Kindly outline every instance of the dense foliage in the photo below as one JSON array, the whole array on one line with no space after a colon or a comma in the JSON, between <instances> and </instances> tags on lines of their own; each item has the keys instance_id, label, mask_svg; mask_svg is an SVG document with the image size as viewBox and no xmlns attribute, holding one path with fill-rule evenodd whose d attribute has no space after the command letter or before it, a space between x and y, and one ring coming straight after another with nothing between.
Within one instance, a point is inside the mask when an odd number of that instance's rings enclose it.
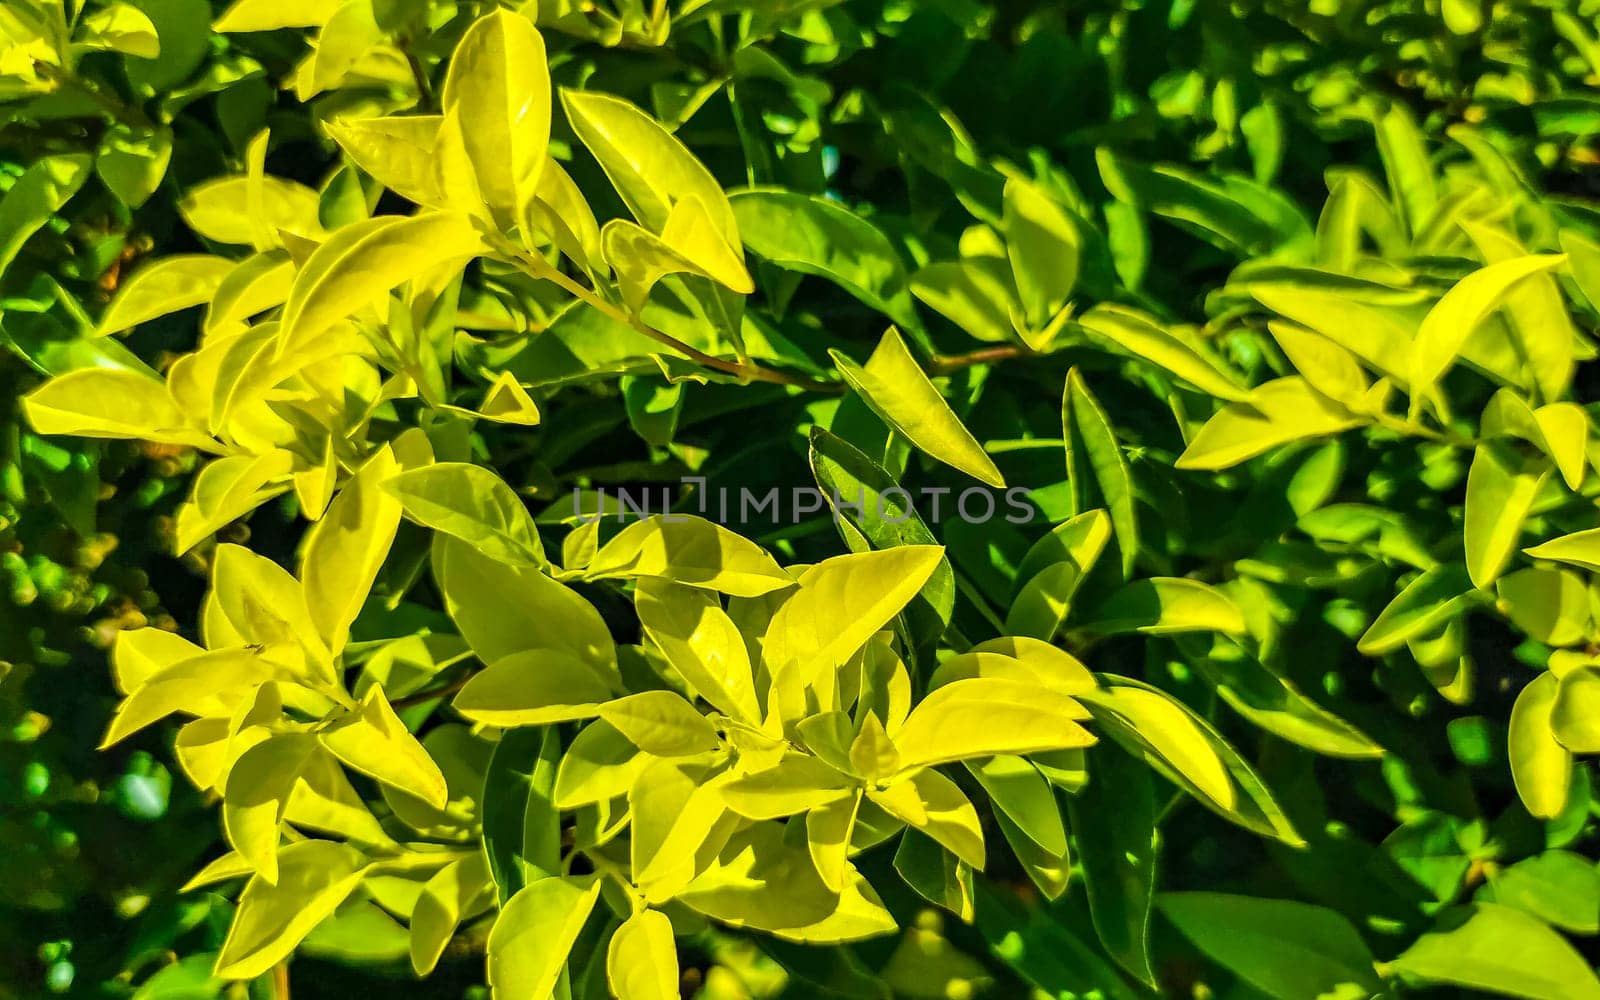
<instances>
[{"instance_id":1,"label":"dense foliage","mask_svg":"<svg viewBox=\"0 0 1600 1000\"><path fill-rule=\"evenodd\" d=\"M1600 265L1594 138L1600 131L1600 8L1588 0L1391 2L575 2L19 0L0 10L0 321L19 404L4 438L0 800L0 996L318 996L376 976L375 990L525 997L1383 997L1420 994L1594 999L1600 887L1589 754L1600 752L1600 439L1593 434Z\"/></svg>"}]
</instances>

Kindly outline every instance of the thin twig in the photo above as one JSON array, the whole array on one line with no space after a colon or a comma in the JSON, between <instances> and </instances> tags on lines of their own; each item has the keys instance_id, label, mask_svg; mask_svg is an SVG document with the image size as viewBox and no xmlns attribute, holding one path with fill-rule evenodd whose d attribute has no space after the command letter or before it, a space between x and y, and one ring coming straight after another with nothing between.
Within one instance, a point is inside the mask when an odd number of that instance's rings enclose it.
<instances>
[{"instance_id":1,"label":"thin twig","mask_svg":"<svg viewBox=\"0 0 1600 1000\"><path fill-rule=\"evenodd\" d=\"M400 46L409 67L419 92L418 106L423 110L432 110L435 106L435 100L432 87L426 69L408 41Z\"/></svg>"},{"instance_id":2,"label":"thin twig","mask_svg":"<svg viewBox=\"0 0 1600 1000\"><path fill-rule=\"evenodd\" d=\"M287 962L279 962L273 969L273 981L275 1000L291 1000L290 982Z\"/></svg>"},{"instance_id":3,"label":"thin twig","mask_svg":"<svg viewBox=\"0 0 1600 1000\"><path fill-rule=\"evenodd\" d=\"M963 368L983 364L992 364L1022 357L1034 356L1036 352L1020 345L1007 345L983 349L961 354L935 356L925 368L930 376L944 375Z\"/></svg>"}]
</instances>

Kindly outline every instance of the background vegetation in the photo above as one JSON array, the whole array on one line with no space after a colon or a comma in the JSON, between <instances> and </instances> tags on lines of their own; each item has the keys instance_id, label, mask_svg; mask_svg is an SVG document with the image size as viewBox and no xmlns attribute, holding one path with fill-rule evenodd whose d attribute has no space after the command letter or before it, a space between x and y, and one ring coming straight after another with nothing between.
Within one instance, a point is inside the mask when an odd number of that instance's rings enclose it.
<instances>
[{"instance_id":1,"label":"background vegetation","mask_svg":"<svg viewBox=\"0 0 1600 1000\"><path fill-rule=\"evenodd\" d=\"M539 522L518 559L561 570L629 657L616 695L685 686L639 629L644 572L596 570L596 537L572 526L572 488L671 486L694 474L716 487L968 487L990 477L1033 489L1038 514L1028 526L816 517L799 526L733 523L785 565L935 542L947 553L903 615L899 651L922 702L939 662L999 635L1042 637L1099 672L1098 692L1152 684L1170 717L1133 719L1086 696L1095 748L1026 764L1048 800L1041 819L980 767L940 766L982 817L982 874L946 838L909 832L855 860L899 928L858 944L804 946L670 909L683 996L1278 996L1440 994L1592 998L1600 903L1590 786L1598 628L1594 333L1599 312L1600 6L1587 2L702 2L503 5L500 45L536 23L554 87L622 97L662 124L731 196L734 244L694 243L641 309L624 285L673 242L557 92L548 147L578 197L550 208L569 234L497 195L517 148L489 147L480 104L459 119L464 168L433 144L426 159L474 177L476 195L433 203L372 119L448 112L475 91L538 67L533 59L453 63L462 40L496 5L409 0L72 3L20 0L0 10L0 327L7 408L0 477L0 996L273 997L289 978L276 959L234 983L213 974L251 864L181 893L200 866L228 854L214 789L195 791L174 751L178 717L97 751L121 694L106 663L118 630L156 628L201 641L202 600L228 543L299 568L307 516L409 430L425 428L430 456L493 468ZM372 412L323 414L267 445L185 407L202 428L141 424L140 402L74 371L174 378L176 358L289 317L319 248L370 215L411 216L419 206L471 214L522 254L477 254L446 311L416 281L387 315L345 324L366 369L348 387ZM343 663L381 684L450 777L436 733L499 707L416 696L458 686L491 660L429 560L441 484L418 484ZM499 869L435 942L433 975L415 984L417 894L364 888L295 951L293 994L456 995L483 985L487 930L516 885ZM604 996L608 936L629 905L612 893L595 909L558 991ZM494 842L492 791L459 829L412 830L405 843ZM579 725L508 729L529 761L571 749ZM924 383L899 361L936 379L954 426L907 430ZM578 226L586 202L597 222L636 218L644 235L614 247ZM418 825L360 773L353 785L383 823ZM643 342L594 301L703 353ZM285 724L334 720L300 704ZM419 266L365 296L383 303ZM235 462L282 450L284 467ZM606 863L598 844L575 874Z\"/></svg>"}]
</instances>

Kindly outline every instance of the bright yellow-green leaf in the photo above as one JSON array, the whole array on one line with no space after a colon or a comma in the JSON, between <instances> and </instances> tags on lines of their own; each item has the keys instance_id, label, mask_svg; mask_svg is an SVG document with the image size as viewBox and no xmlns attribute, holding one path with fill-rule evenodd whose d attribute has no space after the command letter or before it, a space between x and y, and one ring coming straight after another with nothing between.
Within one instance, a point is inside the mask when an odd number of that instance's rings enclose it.
<instances>
[{"instance_id":1,"label":"bright yellow-green leaf","mask_svg":"<svg viewBox=\"0 0 1600 1000\"><path fill-rule=\"evenodd\" d=\"M524 1000L551 996L567 963L568 955L593 907L601 889L597 880L584 887L576 881L557 876L534 880L516 893L501 911L488 937L488 981L495 1000Z\"/></svg>"},{"instance_id":2,"label":"bright yellow-green leaf","mask_svg":"<svg viewBox=\"0 0 1600 1000\"><path fill-rule=\"evenodd\" d=\"M1230 402L1247 399L1248 391L1240 386L1240 377L1199 353L1181 339L1164 329L1151 317L1129 308L1113 304L1098 305L1079 318L1079 324L1097 338L1109 343L1118 352L1156 365L1207 393Z\"/></svg>"},{"instance_id":3,"label":"bright yellow-green leaf","mask_svg":"<svg viewBox=\"0 0 1600 1000\"><path fill-rule=\"evenodd\" d=\"M683 697L671 691L647 691L607 702L599 707L599 715L642 751L656 756L667 757L690 756L717 748L721 743L715 727Z\"/></svg>"},{"instance_id":4,"label":"bright yellow-green leaf","mask_svg":"<svg viewBox=\"0 0 1600 1000\"><path fill-rule=\"evenodd\" d=\"M1316 391L1304 378L1286 377L1267 382L1251 391L1247 401L1228 405L1211 418L1194 437L1176 463L1180 469L1215 470L1228 468L1290 442L1332 434L1361 425L1365 421L1342 405Z\"/></svg>"},{"instance_id":5,"label":"bright yellow-green leaf","mask_svg":"<svg viewBox=\"0 0 1600 1000\"><path fill-rule=\"evenodd\" d=\"M91 49L110 50L145 59L155 59L160 55L161 45L156 29L149 16L132 3L110 3L84 17L78 22L76 44Z\"/></svg>"},{"instance_id":6,"label":"bright yellow-green leaf","mask_svg":"<svg viewBox=\"0 0 1600 1000\"><path fill-rule=\"evenodd\" d=\"M424 884L410 917L410 956L412 967L418 976L426 976L433 970L462 920L489 903L493 899L494 885L490 878L486 858L479 852L475 852L462 859L448 864Z\"/></svg>"},{"instance_id":7,"label":"bright yellow-green leaf","mask_svg":"<svg viewBox=\"0 0 1600 1000\"><path fill-rule=\"evenodd\" d=\"M336 7L325 0L237 0L213 23L212 30L223 33L268 31L288 27L321 27Z\"/></svg>"},{"instance_id":8,"label":"bright yellow-green leaf","mask_svg":"<svg viewBox=\"0 0 1600 1000\"><path fill-rule=\"evenodd\" d=\"M501 229L509 229L523 216L524 206L533 201L546 160L551 118L551 85L544 44L530 17L498 9L474 22L460 40L451 59L442 94L442 108L459 115L466 126L462 134L479 190Z\"/></svg>"},{"instance_id":9,"label":"bright yellow-green leaf","mask_svg":"<svg viewBox=\"0 0 1600 1000\"><path fill-rule=\"evenodd\" d=\"M1507 739L1507 753L1516 789L1528 812L1539 819L1553 819L1564 811L1570 794L1573 771L1572 753L1556 739L1552 726L1551 712L1557 696L1558 679L1546 671L1527 684L1518 695L1511 711Z\"/></svg>"},{"instance_id":10,"label":"bright yellow-green leaf","mask_svg":"<svg viewBox=\"0 0 1600 1000\"><path fill-rule=\"evenodd\" d=\"M1561 255L1528 255L1492 264L1464 278L1444 295L1425 317L1413 341L1410 373L1414 411L1418 409L1439 379L1453 364L1470 335L1493 312L1501 306L1518 286L1529 278L1562 264L1566 258Z\"/></svg>"},{"instance_id":11,"label":"bright yellow-green leaf","mask_svg":"<svg viewBox=\"0 0 1600 1000\"><path fill-rule=\"evenodd\" d=\"M788 752L771 766L739 775L721 786L722 796L729 808L743 816L755 820L778 819L824 806L843 798L851 791L854 782L812 755Z\"/></svg>"},{"instance_id":12,"label":"bright yellow-green leaf","mask_svg":"<svg viewBox=\"0 0 1600 1000\"><path fill-rule=\"evenodd\" d=\"M216 961L215 974L228 979L251 979L264 973L290 954L311 930L328 917L353 892L363 876L362 856L348 845L318 840L309 840L285 846L280 852L277 884L268 883L258 875L249 882L242 893L229 932Z\"/></svg>"},{"instance_id":13,"label":"bright yellow-green leaf","mask_svg":"<svg viewBox=\"0 0 1600 1000\"><path fill-rule=\"evenodd\" d=\"M979 677L951 682L933 691L918 704L893 738L902 770L997 754L1019 754L1092 745L1096 738L1072 719L1082 714L1070 697L1013 680Z\"/></svg>"},{"instance_id":14,"label":"bright yellow-green leaf","mask_svg":"<svg viewBox=\"0 0 1600 1000\"><path fill-rule=\"evenodd\" d=\"M526 426L536 426L542 418L538 407L526 390L510 372L501 372L487 390L477 412L482 417L496 422Z\"/></svg>"},{"instance_id":15,"label":"bright yellow-green leaf","mask_svg":"<svg viewBox=\"0 0 1600 1000\"><path fill-rule=\"evenodd\" d=\"M642 753L616 729L602 720L597 720L584 728L572 742L562 759L557 771L554 800L558 808L570 809L626 795L639 773L652 759Z\"/></svg>"},{"instance_id":16,"label":"bright yellow-green leaf","mask_svg":"<svg viewBox=\"0 0 1600 1000\"><path fill-rule=\"evenodd\" d=\"M1081 237L1076 224L1067 211L1038 185L1018 177L1010 177L1004 185L1002 224L1007 251L1020 299L1030 326L1036 329L1043 327L1068 301L1078 278Z\"/></svg>"},{"instance_id":17,"label":"bright yellow-green leaf","mask_svg":"<svg viewBox=\"0 0 1600 1000\"><path fill-rule=\"evenodd\" d=\"M1410 582L1380 614L1358 641L1357 649L1366 656L1380 656L1398 649L1410 639L1427 634L1444 625L1468 606L1472 583L1463 566L1444 564L1425 572Z\"/></svg>"},{"instance_id":18,"label":"bright yellow-green leaf","mask_svg":"<svg viewBox=\"0 0 1600 1000\"><path fill-rule=\"evenodd\" d=\"M1487 590L1505 568L1515 550L1522 528L1540 489L1551 470L1549 463L1541 459L1527 462L1512 449L1486 441L1477 447L1467 480L1464 516L1465 563L1474 586Z\"/></svg>"},{"instance_id":19,"label":"bright yellow-green leaf","mask_svg":"<svg viewBox=\"0 0 1600 1000\"><path fill-rule=\"evenodd\" d=\"M615 931L608 949L606 968L612 994L618 1000L677 1000L680 996L678 959L671 921L658 910L642 910L627 920Z\"/></svg>"},{"instance_id":20,"label":"bright yellow-green leaf","mask_svg":"<svg viewBox=\"0 0 1600 1000\"><path fill-rule=\"evenodd\" d=\"M315 741L298 733L271 736L243 752L228 771L228 793L224 795L222 807L223 826L229 843L263 880L273 885L278 882L278 851L281 826L289 797L310 754L315 748Z\"/></svg>"},{"instance_id":21,"label":"bright yellow-green leaf","mask_svg":"<svg viewBox=\"0 0 1600 1000\"><path fill-rule=\"evenodd\" d=\"M645 636L659 648L668 661L697 694L728 715L752 723L760 722L760 710L746 641L713 594L647 578L636 586L635 605Z\"/></svg>"},{"instance_id":22,"label":"bright yellow-green leaf","mask_svg":"<svg viewBox=\"0 0 1600 1000\"><path fill-rule=\"evenodd\" d=\"M906 810L900 797L893 794L886 795L869 788L867 795L898 818L931 837L975 869L982 870L985 863L984 839L977 811L968 798L952 780L932 768L913 771L907 779L890 788L907 789L916 804L914 810Z\"/></svg>"},{"instance_id":23,"label":"bright yellow-green leaf","mask_svg":"<svg viewBox=\"0 0 1600 1000\"><path fill-rule=\"evenodd\" d=\"M616 274L625 304L634 313L641 312L652 288L663 278L671 274L686 273L709 278L745 295L755 289L741 262L714 231L698 200L686 199L674 206L665 231L659 236L628 220L612 220L601 229L601 245L605 261Z\"/></svg>"},{"instance_id":24,"label":"bright yellow-green leaf","mask_svg":"<svg viewBox=\"0 0 1600 1000\"><path fill-rule=\"evenodd\" d=\"M1571 645L1581 640L1589 631L1591 611L1588 587L1582 578L1569 570L1540 566L1516 571L1497 579L1496 588L1500 608L1516 626L1537 641L1556 647Z\"/></svg>"},{"instance_id":25,"label":"bright yellow-green leaf","mask_svg":"<svg viewBox=\"0 0 1600 1000\"><path fill-rule=\"evenodd\" d=\"M793 586L794 580L755 543L706 519L684 515L655 515L625 528L595 553L584 573L587 579L652 577L741 597L756 597Z\"/></svg>"},{"instance_id":26,"label":"bright yellow-green leaf","mask_svg":"<svg viewBox=\"0 0 1600 1000\"><path fill-rule=\"evenodd\" d=\"M1268 309L1320 335L1353 354L1369 367L1403 388L1410 384L1410 348L1413 333L1395 309L1361 302L1338 291L1285 281L1250 283L1249 292Z\"/></svg>"},{"instance_id":27,"label":"bright yellow-green leaf","mask_svg":"<svg viewBox=\"0 0 1600 1000\"><path fill-rule=\"evenodd\" d=\"M204 323L204 331L209 336L238 327L253 316L283 304L287 299L295 274L295 265L289 254L280 248L253 255L235 264L218 285L208 307Z\"/></svg>"},{"instance_id":28,"label":"bright yellow-green leaf","mask_svg":"<svg viewBox=\"0 0 1600 1000\"><path fill-rule=\"evenodd\" d=\"M592 717L599 714L601 704L611 698L612 692L589 664L560 649L536 649L512 653L494 661L488 667L471 678L452 703L457 711L475 721L502 727L534 725Z\"/></svg>"},{"instance_id":29,"label":"bright yellow-green leaf","mask_svg":"<svg viewBox=\"0 0 1600 1000\"><path fill-rule=\"evenodd\" d=\"M1003 343L1014 341L1018 337L1012 321L1013 312L1018 308L1006 261L989 257L969 257L956 261L939 261L925 265L912 276L909 286L917 299L948 319L967 334L980 341Z\"/></svg>"},{"instance_id":30,"label":"bright yellow-green leaf","mask_svg":"<svg viewBox=\"0 0 1600 1000\"><path fill-rule=\"evenodd\" d=\"M1577 753L1591 753L1600 751L1600 669L1584 666L1562 674L1550 711L1550 726L1556 740L1570 751Z\"/></svg>"},{"instance_id":31,"label":"bright yellow-green leaf","mask_svg":"<svg viewBox=\"0 0 1600 1000\"><path fill-rule=\"evenodd\" d=\"M382 300L391 290L434 269L459 266L487 250L481 236L465 215L439 212L407 218L385 216L341 230L341 237L323 244L301 268L284 308L278 342L278 357L291 356L300 346L320 338L339 321Z\"/></svg>"},{"instance_id":32,"label":"bright yellow-green leaf","mask_svg":"<svg viewBox=\"0 0 1600 1000\"><path fill-rule=\"evenodd\" d=\"M536 199L528 207L528 224L532 232L546 234L560 251L586 270L592 272L601 265L602 252L599 227L592 210L579 189L559 163L551 159L546 165L541 175Z\"/></svg>"},{"instance_id":33,"label":"bright yellow-green leaf","mask_svg":"<svg viewBox=\"0 0 1600 1000\"><path fill-rule=\"evenodd\" d=\"M176 633L152 626L118 632L111 653L113 672L117 688L123 694L129 694L162 669L201 654L205 651Z\"/></svg>"},{"instance_id":34,"label":"bright yellow-green leaf","mask_svg":"<svg viewBox=\"0 0 1600 1000\"><path fill-rule=\"evenodd\" d=\"M267 500L288 490L290 472L295 457L284 449L275 449L258 455L233 455L208 463L195 478L193 497L177 511L175 553L183 554L229 523L251 512Z\"/></svg>"},{"instance_id":35,"label":"bright yellow-green leaf","mask_svg":"<svg viewBox=\"0 0 1600 1000\"><path fill-rule=\"evenodd\" d=\"M175 403L165 383L131 370L104 368L84 368L55 377L26 396L22 403L29 420L38 433L151 441L192 446L209 452L218 450L214 441Z\"/></svg>"},{"instance_id":36,"label":"bright yellow-green leaf","mask_svg":"<svg viewBox=\"0 0 1600 1000\"><path fill-rule=\"evenodd\" d=\"M313 621L331 653L337 654L347 640L350 627L360 611L393 541L401 516L401 503L381 488L398 470L398 464L387 446L364 464L308 532L301 562L300 576Z\"/></svg>"},{"instance_id":37,"label":"bright yellow-green leaf","mask_svg":"<svg viewBox=\"0 0 1600 1000\"><path fill-rule=\"evenodd\" d=\"M942 547L921 545L832 557L806 570L769 623L762 656L773 670L793 660L806 680L832 671L851 657L919 592L943 558Z\"/></svg>"},{"instance_id":38,"label":"bright yellow-green leaf","mask_svg":"<svg viewBox=\"0 0 1600 1000\"><path fill-rule=\"evenodd\" d=\"M627 797L632 821L630 851L633 879L644 891L648 902L659 903L676 896L703 866L705 850L715 851L728 832L723 822L726 811L721 799L718 779L708 780L705 768L668 760L655 760L640 772Z\"/></svg>"},{"instance_id":39,"label":"bright yellow-green leaf","mask_svg":"<svg viewBox=\"0 0 1600 1000\"><path fill-rule=\"evenodd\" d=\"M968 762L968 768L990 798L997 810L1008 817L1030 840L1048 854L1057 858L1066 856L1068 849L1066 830L1053 789L1035 767L1021 756L998 755L981 761Z\"/></svg>"},{"instance_id":40,"label":"bright yellow-green leaf","mask_svg":"<svg viewBox=\"0 0 1600 1000\"><path fill-rule=\"evenodd\" d=\"M677 201L692 197L700 200L728 247L741 247L735 219L727 198L713 176L678 139L634 105L609 94L562 89L561 98L574 131L599 162L639 225L660 236Z\"/></svg>"},{"instance_id":41,"label":"bright yellow-green leaf","mask_svg":"<svg viewBox=\"0 0 1600 1000\"><path fill-rule=\"evenodd\" d=\"M864 368L836 350L830 352L841 375L869 407L897 432L930 456L992 486L1004 489L1005 481L992 460L964 426L910 354L897 330L889 329Z\"/></svg>"},{"instance_id":42,"label":"bright yellow-green leaf","mask_svg":"<svg viewBox=\"0 0 1600 1000\"><path fill-rule=\"evenodd\" d=\"M805 818L808 848L814 867L829 890L837 892L844 890L849 874L848 856L856 820L862 797L858 791L843 798L837 799L808 811Z\"/></svg>"},{"instance_id":43,"label":"bright yellow-green leaf","mask_svg":"<svg viewBox=\"0 0 1600 1000\"><path fill-rule=\"evenodd\" d=\"M1237 791L1225 763L1195 720L1168 696L1138 687L1117 686L1086 694L1082 697L1098 720L1119 722L1202 794L1223 809L1232 809L1237 801Z\"/></svg>"},{"instance_id":44,"label":"bright yellow-green leaf","mask_svg":"<svg viewBox=\"0 0 1600 1000\"><path fill-rule=\"evenodd\" d=\"M118 707L101 745L102 749L171 714L182 713L198 717L229 717L236 706L264 682L282 676L281 668L265 657L247 649L214 651L180 661L153 674Z\"/></svg>"},{"instance_id":45,"label":"bright yellow-green leaf","mask_svg":"<svg viewBox=\"0 0 1600 1000\"><path fill-rule=\"evenodd\" d=\"M444 808L449 798L445 779L436 764L396 715L381 687L375 685L369 689L357 710L339 719L318 734L322 744L348 766L416 797L436 808Z\"/></svg>"},{"instance_id":46,"label":"bright yellow-green leaf","mask_svg":"<svg viewBox=\"0 0 1600 1000\"><path fill-rule=\"evenodd\" d=\"M1333 341L1296 324L1280 322L1268 322L1269 330L1291 363L1312 389L1348 408L1356 409L1361 406L1369 388L1369 381L1353 354Z\"/></svg>"},{"instance_id":47,"label":"bright yellow-green leaf","mask_svg":"<svg viewBox=\"0 0 1600 1000\"><path fill-rule=\"evenodd\" d=\"M1154 577L1129 583L1112 594L1101 604L1086 612L1084 621L1079 627L1089 632L1109 634L1133 631L1154 635L1163 635L1197 631L1212 631L1242 636L1247 630L1242 612L1226 594L1202 582L1185 578Z\"/></svg>"},{"instance_id":48,"label":"bright yellow-green leaf","mask_svg":"<svg viewBox=\"0 0 1600 1000\"><path fill-rule=\"evenodd\" d=\"M545 563L542 544L530 514L512 489L493 471L470 463L442 462L405 472L386 481L382 488L399 499L407 514L419 523L454 536L474 547L478 552L501 561L538 567Z\"/></svg>"},{"instance_id":49,"label":"bright yellow-green leaf","mask_svg":"<svg viewBox=\"0 0 1600 1000\"><path fill-rule=\"evenodd\" d=\"M489 558L459 539L445 536L435 539L435 572L450 617L480 660L492 664L515 653L552 649L586 665L599 678L611 678L616 672L616 650L608 628L593 605L566 586L529 567L517 567Z\"/></svg>"},{"instance_id":50,"label":"bright yellow-green leaf","mask_svg":"<svg viewBox=\"0 0 1600 1000\"><path fill-rule=\"evenodd\" d=\"M1569 564L1600 573L1600 528L1576 532L1556 538L1523 551L1531 557Z\"/></svg>"},{"instance_id":51,"label":"bright yellow-green leaf","mask_svg":"<svg viewBox=\"0 0 1600 1000\"><path fill-rule=\"evenodd\" d=\"M231 176L209 181L190 190L179 203L179 210L188 226L197 233L219 243L243 246L254 246L257 227L262 226L275 233L281 229L304 239L319 240L325 235L319 217L319 197L315 191L300 183L270 176L262 179L259 214L252 214L249 193L250 182L245 176Z\"/></svg>"},{"instance_id":52,"label":"bright yellow-green leaf","mask_svg":"<svg viewBox=\"0 0 1600 1000\"><path fill-rule=\"evenodd\" d=\"M236 263L226 258L197 254L165 257L139 269L120 290L108 308L96 332L102 336L125 331L147 321L209 301Z\"/></svg>"},{"instance_id":53,"label":"bright yellow-green leaf","mask_svg":"<svg viewBox=\"0 0 1600 1000\"><path fill-rule=\"evenodd\" d=\"M1547 274L1535 274L1517 284L1505 297L1505 316L1540 398L1547 402L1558 400L1564 395L1574 370L1574 346L1576 332L1555 279ZM1525 257L1528 251L1509 232L1474 221L1463 220L1462 227L1488 263L1493 264Z\"/></svg>"},{"instance_id":54,"label":"bright yellow-green leaf","mask_svg":"<svg viewBox=\"0 0 1600 1000\"><path fill-rule=\"evenodd\" d=\"M328 134L360 169L397 194L421 206L436 207L443 204L444 198L438 187L435 159L435 145L443 117L436 115L409 115L374 118L341 118L326 124Z\"/></svg>"}]
</instances>

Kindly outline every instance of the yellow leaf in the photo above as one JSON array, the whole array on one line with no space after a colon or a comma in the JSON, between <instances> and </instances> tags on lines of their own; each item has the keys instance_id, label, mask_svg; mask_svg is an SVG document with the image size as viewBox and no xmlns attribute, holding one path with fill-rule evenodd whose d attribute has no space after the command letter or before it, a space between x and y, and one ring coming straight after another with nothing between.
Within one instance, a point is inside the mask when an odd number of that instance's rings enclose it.
<instances>
[{"instance_id":1,"label":"yellow leaf","mask_svg":"<svg viewBox=\"0 0 1600 1000\"><path fill-rule=\"evenodd\" d=\"M1181 469L1216 470L1228 468L1281 446L1295 441L1332 434L1362 425L1365 420L1334 400L1313 389L1307 381L1298 377L1286 377L1267 382L1251 391L1248 401L1229 404L1212 417L1196 434L1175 464Z\"/></svg>"},{"instance_id":2,"label":"yellow leaf","mask_svg":"<svg viewBox=\"0 0 1600 1000\"><path fill-rule=\"evenodd\" d=\"M980 677L954 681L936 689L916 705L894 738L901 770L996 754L1019 754L1092 745L1096 738L1072 719L1084 714L1072 699L1057 692L1013 680Z\"/></svg>"},{"instance_id":3,"label":"yellow leaf","mask_svg":"<svg viewBox=\"0 0 1600 1000\"><path fill-rule=\"evenodd\" d=\"M256 978L287 957L312 929L329 916L356 889L364 871L362 856L350 846L326 841L310 840L285 846L278 855L279 876L275 885L257 876L248 883L240 897L229 932L216 961L215 974L222 978L242 980Z\"/></svg>"},{"instance_id":4,"label":"yellow leaf","mask_svg":"<svg viewBox=\"0 0 1600 1000\"><path fill-rule=\"evenodd\" d=\"M870 408L913 445L934 458L998 489L1007 485L998 468L960 420L911 355L897 330L888 330L864 368L837 350L829 351L843 378Z\"/></svg>"},{"instance_id":5,"label":"yellow leaf","mask_svg":"<svg viewBox=\"0 0 1600 1000\"><path fill-rule=\"evenodd\" d=\"M448 802L448 789L444 776L426 751L395 714L381 687L374 685L367 693L357 710L335 721L318 734L322 744L349 767L414 796L441 810Z\"/></svg>"},{"instance_id":6,"label":"yellow leaf","mask_svg":"<svg viewBox=\"0 0 1600 1000\"><path fill-rule=\"evenodd\" d=\"M671 921L663 914L654 910L642 910L623 923L612 936L607 955L607 975L613 995L619 1000L677 1000L680 996L678 960Z\"/></svg>"},{"instance_id":7,"label":"yellow leaf","mask_svg":"<svg viewBox=\"0 0 1600 1000\"><path fill-rule=\"evenodd\" d=\"M337 655L348 639L349 629L362 607L393 540L403 512L400 502L381 488L399 469L387 445L364 464L308 532L301 560L300 575L311 617L331 654Z\"/></svg>"}]
</instances>

